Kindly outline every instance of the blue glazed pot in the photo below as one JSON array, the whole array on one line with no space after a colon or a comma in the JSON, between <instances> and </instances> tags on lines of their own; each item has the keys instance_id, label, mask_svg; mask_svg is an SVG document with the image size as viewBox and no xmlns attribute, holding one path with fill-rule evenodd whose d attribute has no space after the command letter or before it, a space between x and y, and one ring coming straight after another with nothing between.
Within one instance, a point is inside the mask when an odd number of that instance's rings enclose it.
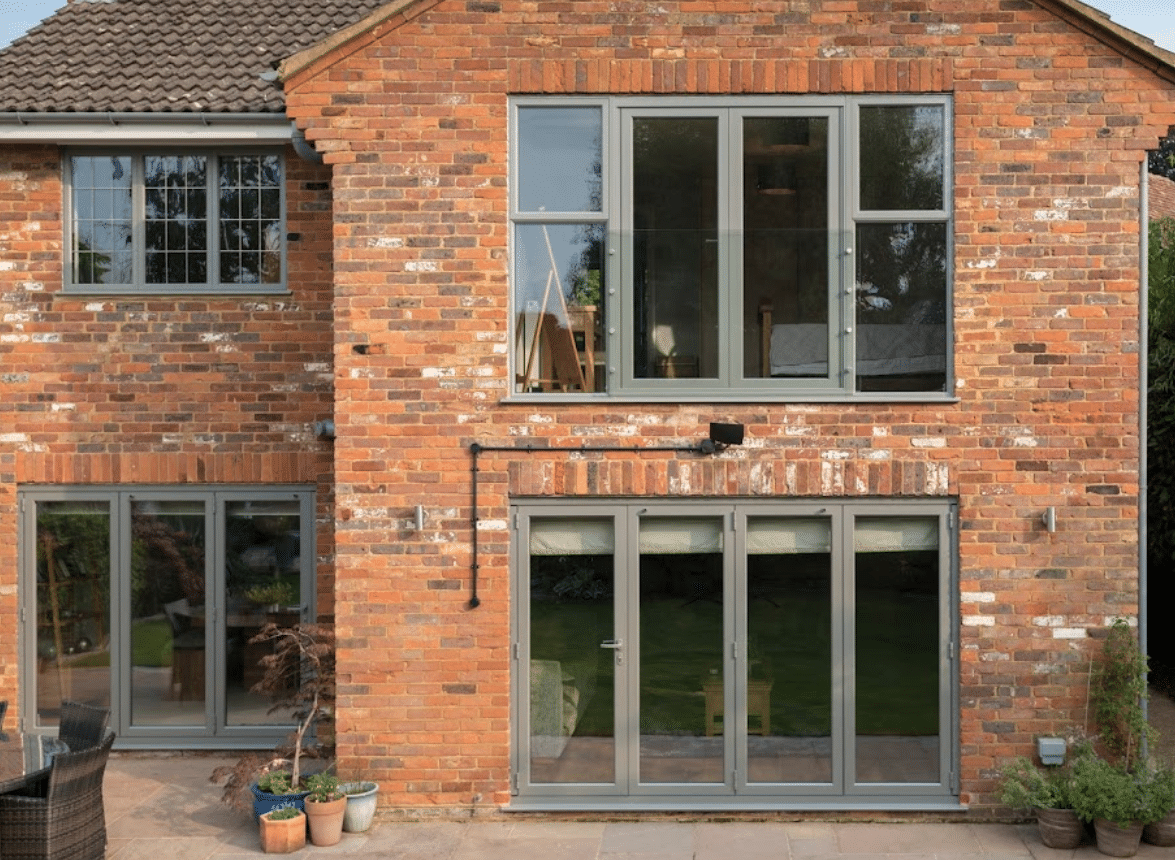
<instances>
[{"instance_id":1,"label":"blue glazed pot","mask_svg":"<svg viewBox=\"0 0 1175 860\"><path fill-rule=\"evenodd\" d=\"M263 814L279 808L292 807L304 812L304 801L309 792L305 791L276 795L262 791L255 783L250 786L253 797L253 813L255 821Z\"/></svg>"}]
</instances>

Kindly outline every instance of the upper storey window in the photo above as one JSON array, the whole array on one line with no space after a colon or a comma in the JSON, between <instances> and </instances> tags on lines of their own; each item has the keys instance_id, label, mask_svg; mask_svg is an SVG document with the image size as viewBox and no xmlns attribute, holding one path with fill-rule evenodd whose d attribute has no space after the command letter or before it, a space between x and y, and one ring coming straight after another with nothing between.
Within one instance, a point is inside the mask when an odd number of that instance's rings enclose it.
<instances>
[{"instance_id":1,"label":"upper storey window","mask_svg":"<svg viewBox=\"0 0 1175 860\"><path fill-rule=\"evenodd\" d=\"M516 100L513 111L513 352L515 393L603 393L654 399L716 396L820 398L947 394L950 385L949 100L940 97L855 99L652 99Z\"/></svg>"},{"instance_id":2,"label":"upper storey window","mask_svg":"<svg viewBox=\"0 0 1175 860\"><path fill-rule=\"evenodd\" d=\"M68 286L78 291L231 292L281 289L285 286L283 157L275 153L159 152L127 153L86 153L69 156L67 179L70 228Z\"/></svg>"}]
</instances>

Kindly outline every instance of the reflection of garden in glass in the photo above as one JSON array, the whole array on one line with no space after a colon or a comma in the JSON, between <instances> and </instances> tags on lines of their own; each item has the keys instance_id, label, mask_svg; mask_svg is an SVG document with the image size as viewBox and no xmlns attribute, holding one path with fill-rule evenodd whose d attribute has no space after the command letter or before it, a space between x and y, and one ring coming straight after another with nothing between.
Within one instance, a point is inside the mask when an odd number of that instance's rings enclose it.
<instances>
[{"instance_id":1,"label":"reflection of garden in glass","mask_svg":"<svg viewBox=\"0 0 1175 860\"><path fill-rule=\"evenodd\" d=\"M535 555L531 557L530 632L530 656L532 661L558 661L563 675L569 678L577 691L578 716L572 734L578 737L614 737L614 651L600 648L600 643L614 638L612 555L575 555L545 556Z\"/></svg>"},{"instance_id":2,"label":"reflection of garden in glass","mask_svg":"<svg viewBox=\"0 0 1175 860\"><path fill-rule=\"evenodd\" d=\"M932 736L939 734L939 631L938 550L856 553L856 629L857 735Z\"/></svg>"},{"instance_id":3,"label":"reflection of garden in glass","mask_svg":"<svg viewBox=\"0 0 1175 860\"><path fill-rule=\"evenodd\" d=\"M938 731L938 647L937 552L858 553L858 581L868 581L872 587L857 589L857 734L868 735L936 735ZM821 554L757 555L749 558L748 643L751 677L771 679L771 735L779 737L829 737L832 723L832 648L829 557ZM689 577L680 576L673 588L659 586L641 596L641 733L704 736L704 681L716 670L721 674L722 611L720 586L716 593L689 591ZM531 658L582 664L585 647L612 637L612 600L589 596L591 583L602 582L592 568L602 560L598 557L532 558ZM613 728L612 662L604 658L591 670L594 693L575 727L577 736L611 736ZM560 598L552 590L575 582L590 585ZM700 556L675 556L679 572L689 558L706 559ZM602 558L610 571L611 557Z\"/></svg>"}]
</instances>

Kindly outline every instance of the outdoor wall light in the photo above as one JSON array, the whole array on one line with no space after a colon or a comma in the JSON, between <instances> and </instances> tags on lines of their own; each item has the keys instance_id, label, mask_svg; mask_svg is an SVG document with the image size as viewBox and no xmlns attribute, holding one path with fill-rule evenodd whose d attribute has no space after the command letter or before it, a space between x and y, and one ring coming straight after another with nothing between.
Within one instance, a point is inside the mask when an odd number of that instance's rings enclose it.
<instances>
[{"instance_id":1,"label":"outdoor wall light","mask_svg":"<svg viewBox=\"0 0 1175 860\"><path fill-rule=\"evenodd\" d=\"M709 437L701 443L700 448L703 453L711 454L721 450L730 445L740 445L744 438L744 424L710 422L709 427Z\"/></svg>"},{"instance_id":2,"label":"outdoor wall light","mask_svg":"<svg viewBox=\"0 0 1175 860\"><path fill-rule=\"evenodd\" d=\"M1055 533L1057 529L1056 508L1050 505L1042 515L1042 521L1047 532L1051 533Z\"/></svg>"},{"instance_id":3,"label":"outdoor wall light","mask_svg":"<svg viewBox=\"0 0 1175 860\"><path fill-rule=\"evenodd\" d=\"M1052 766L1056 766L1064 764L1067 743L1064 738L1043 737L1037 739L1038 754L1042 764Z\"/></svg>"}]
</instances>

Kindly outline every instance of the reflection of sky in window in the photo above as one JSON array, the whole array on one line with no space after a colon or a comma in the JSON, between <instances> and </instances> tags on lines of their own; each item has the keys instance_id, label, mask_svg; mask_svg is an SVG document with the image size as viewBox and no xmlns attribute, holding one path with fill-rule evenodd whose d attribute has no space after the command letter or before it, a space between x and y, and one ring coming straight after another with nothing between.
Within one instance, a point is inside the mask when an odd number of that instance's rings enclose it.
<instances>
[{"instance_id":1,"label":"reflection of sky in window","mask_svg":"<svg viewBox=\"0 0 1175 860\"><path fill-rule=\"evenodd\" d=\"M601 211L601 113L598 107L584 108L520 108L518 114L518 206L520 211L576 212Z\"/></svg>"},{"instance_id":2,"label":"reflection of sky in window","mask_svg":"<svg viewBox=\"0 0 1175 860\"><path fill-rule=\"evenodd\" d=\"M75 256L75 280L79 282L110 283L130 282L132 273L131 238L132 196L131 159L127 157L95 156L71 158L74 243L79 254L90 254L81 258Z\"/></svg>"},{"instance_id":3,"label":"reflection of sky in window","mask_svg":"<svg viewBox=\"0 0 1175 860\"><path fill-rule=\"evenodd\" d=\"M557 271L558 285L552 280L546 308L547 312L555 312L559 305L554 293L554 289L561 289L565 298L571 295L575 276L583 272L584 254L595 240L602 241L603 225L568 224L564 225L518 225L514 250L516 305L527 312L541 312L543 298L552 269L552 251ZM526 302L534 302L536 306L527 308ZM550 238L550 251L544 233Z\"/></svg>"}]
</instances>

